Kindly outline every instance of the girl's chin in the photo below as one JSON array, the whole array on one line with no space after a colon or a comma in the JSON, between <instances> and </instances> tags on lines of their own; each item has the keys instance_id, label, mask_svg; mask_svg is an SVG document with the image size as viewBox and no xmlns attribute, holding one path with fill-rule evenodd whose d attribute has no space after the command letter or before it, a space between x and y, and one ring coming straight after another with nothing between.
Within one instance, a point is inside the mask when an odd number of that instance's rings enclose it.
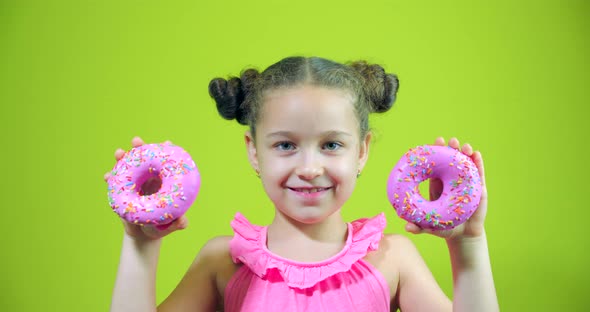
<instances>
[{"instance_id":1,"label":"girl's chin","mask_svg":"<svg viewBox=\"0 0 590 312\"><path fill-rule=\"evenodd\" d=\"M279 210L281 214L287 218L292 220L298 223L305 224L314 224L322 222L329 218L335 211L330 212L325 209L313 206L302 206L294 209L290 209L286 212L283 210Z\"/></svg>"}]
</instances>

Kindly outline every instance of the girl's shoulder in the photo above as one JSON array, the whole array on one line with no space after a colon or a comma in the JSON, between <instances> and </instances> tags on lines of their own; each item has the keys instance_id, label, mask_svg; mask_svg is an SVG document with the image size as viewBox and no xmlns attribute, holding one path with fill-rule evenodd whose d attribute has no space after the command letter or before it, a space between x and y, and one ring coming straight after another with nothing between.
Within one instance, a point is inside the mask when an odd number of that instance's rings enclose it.
<instances>
[{"instance_id":1,"label":"girl's shoulder","mask_svg":"<svg viewBox=\"0 0 590 312\"><path fill-rule=\"evenodd\" d=\"M415 248L415 246L411 239L406 236L402 234L394 233L384 233L380 246L379 250L390 254L390 256L399 256L401 251L406 251L404 250Z\"/></svg>"},{"instance_id":2,"label":"girl's shoulder","mask_svg":"<svg viewBox=\"0 0 590 312\"><path fill-rule=\"evenodd\" d=\"M417 248L410 238L401 234L385 233L382 238L377 249L368 256L382 260L383 264L398 270L402 269L404 264L410 263L418 258L422 259Z\"/></svg>"},{"instance_id":3,"label":"girl's shoulder","mask_svg":"<svg viewBox=\"0 0 590 312\"><path fill-rule=\"evenodd\" d=\"M230 242L233 236L217 236L210 239L203 245L197 256L196 261L202 261L206 266L210 273L218 273L227 269L235 266L230 255Z\"/></svg>"},{"instance_id":4,"label":"girl's shoulder","mask_svg":"<svg viewBox=\"0 0 590 312\"><path fill-rule=\"evenodd\" d=\"M450 304L448 299L440 288L435 279L416 246L411 239L401 234L385 234L380 243L379 248L372 253L367 257L367 261L378 269L386 280L390 288L390 298L392 298L392 305L400 307L400 299L399 294L404 290L406 301L412 302L417 298L429 294L429 298L439 306Z\"/></svg>"},{"instance_id":5,"label":"girl's shoulder","mask_svg":"<svg viewBox=\"0 0 590 312\"><path fill-rule=\"evenodd\" d=\"M234 236L217 236L208 240L201 249L194 262L202 261L204 265L203 266L211 278L217 290L218 295L223 298L224 289L234 274L241 265L234 263L230 254L230 242Z\"/></svg>"},{"instance_id":6,"label":"girl's shoulder","mask_svg":"<svg viewBox=\"0 0 590 312\"><path fill-rule=\"evenodd\" d=\"M200 253L205 254L211 256L222 256L224 252L227 253L229 252L229 243L233 237L225 234L220 236L216 236L210 239L205 243L201 249Z\"/></svg>"},{"instance_id":7,"label":"girl's shoulder","mask_svg":"<svg viewBox=\"0 0 590 312\"><path fill-rule=\"evenodd\" d=\"M213 308L222 306L223 300L222 294L227 282L237 268L229 255L229 242L232 236L218 236L209 240L203 245L188 269L180 283L165 301L159 306L164 310L177 310L177 306L184 306L201 307L192 310L208 310ZM194 293L194 289L199 289L198 293Z\"/></svg>"},{"instance_id":8,"label":"girl's shoulder","mask_svg":"<svg viewBox=\"0 0 590 312\"><path fill-rule=\"evenodd\" d=\"M421 260L421 259L413 242L407 237L401 234L390 234L384 234L377 249L370 253L365 258L365 260L375 267L382 275L388 284L390 289L390 295L394 298L398 290L401 275L407 268L409 262L417 259L416 256Z\"/></svg>"}]
</instances>

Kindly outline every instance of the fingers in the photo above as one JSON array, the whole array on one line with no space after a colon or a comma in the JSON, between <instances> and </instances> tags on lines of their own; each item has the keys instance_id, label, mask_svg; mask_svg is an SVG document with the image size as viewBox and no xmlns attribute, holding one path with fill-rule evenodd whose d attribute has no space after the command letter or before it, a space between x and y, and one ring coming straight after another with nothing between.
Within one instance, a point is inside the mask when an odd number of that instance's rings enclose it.
<instances>
[{"instance_id":1,"label":"fingers","mask_svg":"<svg viewBox=\"0 0 590 312\"><path fill-rule=\"evenodd\" d=\"M462 153L468 156L472 156L473 152L471 145L466 143L462 146L461 151Z\"/></svg>"},{"instance_id":2,"label":"fingers","mask_svg":"<svg viewBox=\"0 0 590 312\"><path fill-rule=\"evenodd\" d=\"M482 153L478 151L474 152L471 144L465 143L461 148L461 152L466 155L472 158L478 169L484 189L485 191L485 179L483 159L481 154ZM454 137L449 140L449 146L456 149L459 149L460 144L457 138ZM435 140L435 145L444 145L444 138L440 137Z\"/></svg>"},{"instance_id":3,"label":"fingers","mask_svg":"<svg viewBox=\"0 0 590 312\"><path fill-rule=\"evenodd\" d=\"M126 151L120 148L119 148L115 151L114 156L117 162L118 161L124 157L126 153ZM140 137L136 136L131 141L133 147L137 147L142 145L145 143L144 142ZM110 171L103 175L103 178L106 182L110 177Z\"/></svg>"},{"instance_id":4,"label":"fingers","mask_svg":"<svg viewBox=\"0 0 590 312\"><path fill-rule=\"evenodd\" d=\"M151 224L147 225L143 225L131 223L122 219L121 219L124 226L125 230L128 234L136 239L141 240L154 240L162 238L166 236L175 231L185 229L188 225L188 219L183 216L179 218L168 224L160 225L155 225Z\"/></svg>"},{"instance_id":5,"label":"fingers","mask_svg":"<svg viewBox=\"0 0 590 312\"><path fill-rule=\"evenodd\" d=\"M458 139L454 137L450 139L448 145L453 148L455 149L459 149L460 144L459 143Z\"/></svg>"},{"instance_id":6,"label":"fingers","mask_svg":"<svg viewBox=\"0 0 590 312\"><path fill-rule=\"evenodd\" d=\"M449 140L448 145L451 147L455 149L459 149L460 145L460 144L457 138L453 137ZM434 145L444 146L445 144L445 139L442 137L438 137L435 141ZM466 148L466 146L470 148L469 144L465 144L462 148Z\"/></svg>"},{"instance_id":7,"label":"fingers","mask_svg":"<svg viewBox=\"0 0 590 312\"><path fill-rule=\"evenodd\" d=\"M118 161L123 158L126 152L123 149L119 148L115 151L114 156L117 162ZM109 171L103 175L103 179L107 182L111 175L111 172Z\"/></svg>"},{"instance_id":8,"label":"fingers","mask_svg":"<svg viewBox=\"0 0 590 312\"><path fill-rule=\"evenodd\" d=\"M187 218L184 216L183 216L176 220L177 223L176 226L177 231L178 230L182 230L188 227L189 221L188 223L188 218Z\"/></svg>"},{"instance_id":9,"label":"fingers","mask_svg":"<svg viewBox=\"0 0 590 312\"><path fill-rule=\"evenodd\" d=\"M477 151L473 154L473 156L472 158L478 169L482 183L482 187L486 188L485 187L485 173L483 157L482 158L481 152Z\"/></svg>"},{"instance_id":10,"label":"fingers","mask_svg":"<svg viewBox=\"0 0 590 312\"><path fill-rule=\"evenodd\" d=\"M126 152L123 149L119 148L115 151L115 159L118 161L124 156Z\"/></svg>"},{"instance_id":11,"label":"fingers","mask_svg":"<svg viewBox=\"0 0 590 312\"><path fill-rule=\"evenodd\" d=\"M119 148L115 151L114 156L117 162L118 161L122 158L123 158L126 152L123 149ZM111 172L109 171L103 175L103 179L107 182L111 175Z\"/></svg>"},{"instance_id":12,"label":"fingers","mask_svg":"<svg viewBox=\"0 0 590 312\"><path fill-rule=\"evenodd\" d=\"M421 234L426 233L433 234L438 236L445 231L438 231L436 232L430 229L425 229L421 228L415 224L410 222L408 222L405 227L405 230L413 234Z\"/></svg>"},{"instance_id":13,"label":"fingers","mask_svg":"<svg viewBox=\"0 0 590 312\"><path fill-rule=\"evenodd\" d=\"M453 229L442 230L424 229L421 228L415 224L408 222L405 227L405 230L410 233L415 234L429 234L447 239L451 238L451 237L455 236L457 231L460 231L459 228L464 226L460 226Z\"/></svg>"},{"instance_id":14,"label":"fingers","mask_svg":"<svg viewBox=\"0 0 590 312\"><path fill-rule=\"evenodd\" d=\"M132 141L132 146L135 147L136 147L140 146L144 144L144 142L140 137L136 136L132 139L131 143Z\"/></svg>"},{"instance_id":15,"label":"fingers","mask_svg":"<svg viewBox=\"0 0 590 312\"><path fill-rule=\"evenodd\" d=\"M459 140L454 137L449 140L449 141L448 145L453 148L458 150L460 149L462 153L468 156L472 156L473 152L473 149L470 144L466 143L461 148ZM445 144L445 139L442 137L438 137L435 141L434 145L444 146Z\"/></svg>"},{"instance_id":16,"label":"fingers","mask_svg":"<svg viewBox=\"0 0 590 312\"><path fill-rule=\"evenodd\" d=\"M140 137L136 136L131 140L132 145L134 148L142 145L145 144L143 140ZM126 151L120 148L118 148L115 152L115 158L117 161L119 160L125 155Z\"/></svg>"}]
</instances>

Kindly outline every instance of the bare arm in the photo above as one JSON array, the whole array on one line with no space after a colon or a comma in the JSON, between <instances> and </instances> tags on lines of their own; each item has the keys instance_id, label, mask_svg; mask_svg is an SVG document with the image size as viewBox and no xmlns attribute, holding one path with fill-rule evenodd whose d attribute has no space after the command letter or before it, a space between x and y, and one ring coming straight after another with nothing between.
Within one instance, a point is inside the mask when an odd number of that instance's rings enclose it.
<instances>
[{"instance_id":1,"label":"bare arm","mask_svg":"<svg viewBox=\"0 0 590 312\"><path fill-rule=\"evenodd\" d=\"M156 271L160 248L161 240L148 240L139 242L125 233L124 235L121 256L114 289L112 299L110 311L113 312L123 311L127 312L140 311L145 312L156 311L155 285Z\"/></svg>"},{"instance_id":2,"label":"bare arm","mask_svg":"<svg viewBox=\"0 0 590 312\"><path fill-rule=\"evenodd\" d=\"M473 238L465 238L458 240L448 240L447 243L449 249L453 274L454 295L453 306L453 311L499 311L499 310L488 251L488 247L485 232L481 236Z\"/></svg>"},{"instance_id":3,"label":"bare arm","mask_svg":"<svg viewBox=\"0 0 590 312\"><path fill-rule=\"evenodd\" d=\"M398 292L396 296L397 304L401 311L408 312L419 312L446 311L450 312L453 308L451 301L443 292L429 269L413 243L406 237L398 236L395 249L400 253L399 284Z\"/></svg>"},{"instance_id":4,"label":"bare arm","mask_svg":"<svg viewBox=\"0 0 590 312\"><path fill-rule=\"evenodd\" d=\"M125 234L124 236L122 252L111 304L111 312L123 311L128 312L140 311L144 312L157 311L161 312L172 311L178 312L187 311L193 312L208 311L215 311L217 300L217 290L215 281L217 266L227 259L227 238L216 238L207 243L199 253L178 286L160 306L156 308L155 288L157 263L159 255L161 240L138 241Z\"/></svg>"},{"instance_id":5,"label":"bare arm","mask_svg":"<svg viewBox=\"0 0 590 312\"><path fill-rule=\"evenodd\" d=\"M174 231L185 228L187 224L187 218L183 217L176 220L169 226L161 231L152 226L139 226L122 220L124 231L121 255L110 308L110 312L156 311L155 285L157 264L160 250L161 238ZM135 148L144 144L140 137L134 137L131 143ZM118 148L115 152L115 158L118 162L124 155L125 151ZM112 173L108 172L103 176L106 182Z\"/></svg>"},{"instance_id":6,"label":"bare arm","mask_svg":"<svg viewBox=\"0 0 590 312\"><path fill-rule=\"evenodd\" d=\"M488 200L483 159L480 152L474 152L470 144L465 144L461 149L462 153L472 158L480 174L482 185L482 191L480 203L474 214L464 223L451 230L436 231L420 229L415 225L410 223L406 224L406 230L415 234L424 233L429 233L446 239L450 254L453 274L454 298L451 307L440 308L432 310L424 309L411 309L415 311L499 311L498 303L492 274L484 223L487 212ZM410 282L406 282L411 285L405 296L411 299L400 297L401 303L411 301L418 300L420 290L416 285L417 277L409 276ZM442 192L443 186L441 180L435 181L431 180L430 187L431 200L437 199ZM420 264L413 268L410 264L405 268L409 271L417 270L419 276L425 274ZM449 142L449 146L459 150L460 144L456 138L452 138ZM444 138L439 138L435 141L435 145L445 145ZM433 291L435 298L438 298L438 293Z\"/></svg>"},{"instance_id":7,"label":"bare arm","mask_svg":"<svg viewBox=\"0 0 590 312\"><path fill-rule=\"evenodd\" d=\"M475 238L456 240L447 240L450 255L453 274L453 299L452 303L441 290L416 248L407 238L397 238L396 249L404 254L400 266L400 285L397 296L398 304L401 311L452 311L456 312L469 311L499 311L485 234Z\"/></svg>"},{"instance_id":8,"label":"bare arm","mask_svg":"<svg viewBox=\"0 0 590 312\"><path fill-rule=\"evenodd\" d=\"M221 298L222 289L218 289L218 280L222 279L222 276L233 273L234 266L229 255L229 241L232 237L216 237L207 242L203 247L181 281L175 289L158 308L158 311L172 311L176 312L181 311L191 312L214 311Z\"/></svg>"},{"instance_id":9,"label":"bare arm","mask_svg":"<svg viewBox=\"0 0 590 312\"><path fill-rule=\"evenodd\" d=\"M124 232L120 261L113 293L110 312L130 312L139 311L143 312L166 311L214 311L216 295L214 279L217 267L213 265L217 254L227 255L227 251L222 244L207 244L199 254L182 281L160 308L156 308L156 272L162 238L177 230L181 230L187 227L188 221L184 215L167 226L159 228L151 225L142 226L130 223L123 220ZM119 148L115 153L116 160L120 160L126 152ZM143 141L136 136L131 142L134 147L142 145ZM110 176L109 172L103 177L106 181Z\"/></svg>"}]
</instances>

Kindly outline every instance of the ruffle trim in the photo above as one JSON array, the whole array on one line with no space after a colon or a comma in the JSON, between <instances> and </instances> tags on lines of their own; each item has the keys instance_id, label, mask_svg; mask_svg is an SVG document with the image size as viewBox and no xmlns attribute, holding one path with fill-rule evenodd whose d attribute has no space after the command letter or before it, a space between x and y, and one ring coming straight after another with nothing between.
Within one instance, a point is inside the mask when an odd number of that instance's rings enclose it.
<instances>
[{"instance_id":1,"label":"ruffle trim","mask_svg":"<svg viewBox=\"0 0 590 312\"><path fill-rule=\"evenodd\" d=\"M386 226L386 219L384 213L371 218L364 218L348 223L348 234L347 241L344 247L339 253L324 261L308 263L298 262L283 258L270 252L266 247L266 235L267 227L251 224L242 214L238 212L231 224L235 234L230 243L230 252L234 263L242 263L249 267L252 272L261 278L265 277L271 269L276 269L280 274L289 287L303 289L309 288L326 279L339 273L349 271L354 263L366 256L369 251L376 250L383 235L383 231Z\"/></svg>"}]
</instances>

